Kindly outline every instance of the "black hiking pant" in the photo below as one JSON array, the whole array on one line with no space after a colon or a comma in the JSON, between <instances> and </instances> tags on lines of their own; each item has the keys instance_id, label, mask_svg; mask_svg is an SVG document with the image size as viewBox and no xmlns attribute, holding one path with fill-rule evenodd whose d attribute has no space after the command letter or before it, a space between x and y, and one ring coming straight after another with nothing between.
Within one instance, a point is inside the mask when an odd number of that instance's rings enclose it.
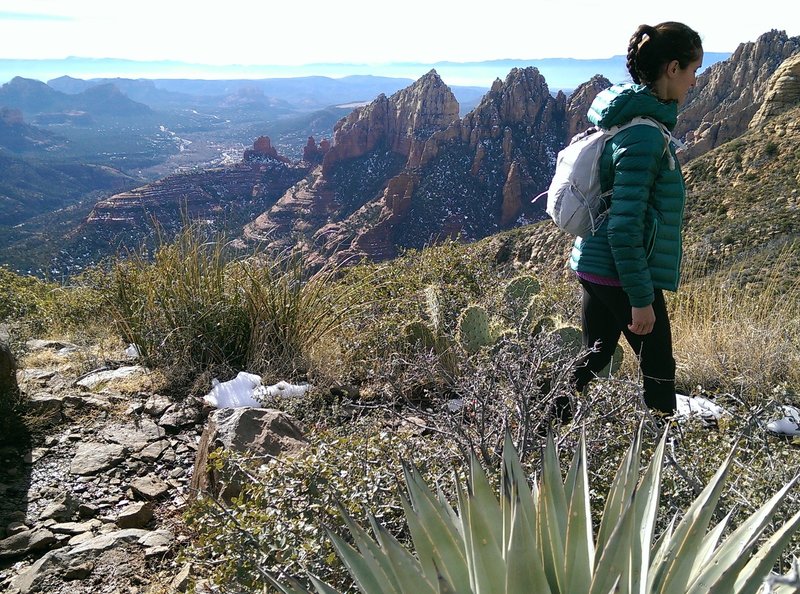
<instances>
[{"instance_id":1,"label":"black hiking pant","mask_svg":"<svg viewBox=\"0 0 800 594\"><path fill-rule=\"evenodd\" d=\"M628 296L621 287L599 285L580 279L583 290L582 303L583 348L591 350L581 358L574 371L573 384L576 391L580 392L610 362L622 333L638 357L643 377L644 401L649 408L672 414L676 408L675 383L675 361L673 356L671 329L663 293L660 289L656 289L653 305L656 320L652 332L646 335L636 335L627 328L631 321L631 307Z\"/></svg>"}]
</instances>

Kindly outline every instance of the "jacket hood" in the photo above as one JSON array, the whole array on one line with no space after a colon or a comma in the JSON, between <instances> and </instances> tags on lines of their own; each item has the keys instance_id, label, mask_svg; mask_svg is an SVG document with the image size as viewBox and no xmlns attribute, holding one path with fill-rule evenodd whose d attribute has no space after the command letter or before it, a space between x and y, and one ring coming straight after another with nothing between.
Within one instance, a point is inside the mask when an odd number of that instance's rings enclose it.
<instances>
[{"instance_id":1,"label":"jacket hood","mask_svg":"<svg viewBox=\"0 0 800 594\"><path fill-rule=\"evenodd\" d=\"M638 116L650 117L662 123L671 131L675 126L677 121L677 101L664 102L657 98L649 88L643 85L628 83L629 84L616 85L602 91L597 95L588 112L588 118L593 124L606 129L616 125L623 124Z\"/></svg>"}]
</instances>

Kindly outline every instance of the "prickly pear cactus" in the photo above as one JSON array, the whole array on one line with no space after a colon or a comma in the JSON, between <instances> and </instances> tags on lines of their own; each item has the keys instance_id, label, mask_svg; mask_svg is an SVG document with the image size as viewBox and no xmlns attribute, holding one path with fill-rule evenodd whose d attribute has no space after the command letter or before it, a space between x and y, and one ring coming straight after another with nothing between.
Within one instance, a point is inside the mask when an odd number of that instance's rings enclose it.
<instances>
[{"instance_id":1,"label":"prickly pear cactus","mask_svg":"<svg viewBox=\"0 0 800 594\"><path fill-rule=\"evenodd\" d=\"M424 289L424 293L427 313L431 321L432 327L434 334L439 334L442 329L442 319L439 295L439 291L437 287L433 285L429 285Z\"/></svg>"},{"instance_id":2,"label":"prickly pear cactus","mask_svg":"<svg viewBox=\"0 0 800 594\"><path fill-rule=\"evenodd\" d=\"M453 341L443 335L437 335L424 321L416 320L405 325L402 331L403 338L410 348L421 348L436 355L443 370L450 375L456 375L458 364L454 351L454 346Z\"/></svg>"},{"instance_id":3,"label":"prickly pear cactus","mask_svg":"<svg viewBox=\"0 0 800 594\"><path fill-rule=\"evenodd\" d=\"M462 311L458 321L457 335L458 341L467 353L473 354L479 351L482 347L491 345L494 341L489 315L487 311L482 307L474 305L469 307Z\"/></svg>"},{"instance_id":4,"label":"prickly pear cactus","mask_svg":"<svg viewBox=\"0 0 800 594\"><path fill-rule=\"evenodd\" d=\"M421 347L429 351L435 349L436 345L436 340L432 330L423 321L417 320L404 325L402 333L405 341L413 348Z\"/></svg>"},{"instance_id":5,"label":"prickly pear cactus","mask_svg":"<svg viewBox=\"0 0 800 594\"><path fill-rule=\"evenodd\" d=\"M531 275L519 275L508 282L504 290L504 299L506 303L529 303L532 297L540 292L540 285L537 279Z\"/></svg>"},{"instance_id":6,"label":"prickly pear cactus","mask_svg":"<svg viewBox=\"0 0 800 594\"><path fill-rule=\"evenodd\" d=\"M559 324L558 320L550 316L545 316L538 319L533 323L529 322L526 326L530 326L532 334L538 334L542 332L550 332L556 329Z\"/></svg>"},{"instance_id":7,"label":"prickly pear cactus","mask_svg":"<svg viewBox=\"0 0 800 594\"><path fill-rule=\"evenodd\" d=\"M570 356L577 356L581 351L583 347L582 342L582 333L581 329L571 326L562 326L552 331L553 334L559 336L564 347Z\"/></svg>"}]
</instances>

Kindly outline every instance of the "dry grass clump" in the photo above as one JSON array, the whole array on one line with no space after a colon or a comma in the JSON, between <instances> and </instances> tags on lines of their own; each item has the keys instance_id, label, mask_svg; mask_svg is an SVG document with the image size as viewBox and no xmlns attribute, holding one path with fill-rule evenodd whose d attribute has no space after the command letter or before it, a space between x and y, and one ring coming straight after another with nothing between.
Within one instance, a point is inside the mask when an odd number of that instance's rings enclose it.
<instances>
[{"instance_id":1,"label":"dry grass clump","mask_svg":"<svg viewBox=\"0 0 800 594\"><path fill-rule=\"evenodd\" d=\"M761 400L778 385L787 385L796 390L800 385L800 283L796 279L788 284L780 269L781 254L775 256L772 270L762 270L756 282L742 282L743 272L738 270L700 276L689 271L689 280L670 301L671 316L679 380L690 386L701 386L708 390L730 392L751 401Z\"/></svg>"},{"instance_id":2,"label":"dry grass clump","mask_svg":"<svg viewBox=\"0 0 800 594\"><path fill-rule=\"evenodd\" d=\"M162 245L151 260L146 253L132 254L125 260L118 261L112 273L110 297L118 329L126 341L137 345L147 365L177 371L171 375L195 376L210 370L221 373L247 371L263 374L270 373L283 380L305 376L313 366L313 349L330 337L359 305L358 287L343 288L335 282L336 270L331 270L309 275L298 258L271 260L255 254L243 260L233 255L223 235L209 233L197 224L186 226L172 243Z\"/></svg>"}]
</instances>

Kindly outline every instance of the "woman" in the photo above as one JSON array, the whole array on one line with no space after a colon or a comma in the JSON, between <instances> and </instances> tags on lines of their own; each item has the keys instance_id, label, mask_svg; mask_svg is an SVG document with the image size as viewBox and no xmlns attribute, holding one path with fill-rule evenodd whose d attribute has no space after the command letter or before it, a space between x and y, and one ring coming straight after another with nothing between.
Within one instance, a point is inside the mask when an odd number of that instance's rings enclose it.
<instances>
[{"instance_id":1,"label":"woman","mask_svg":"<svg viewBox=\"0 0 800 594\"><path fill-rule=\"evenodd\" d=\"M584 347L591 349L575 368L573 386L579 392L609 363L622 333L638 356L643 376L644 400L648 407L669 414L676 410L675 370L670 325L662 290L677 291L682 251L681 232L685 193L683 178L674 153L675 149L658 128L650 125L635 125L620 132L606 144L600 163L602 190L613 189L609 214L595 236L576 239L569 261L582 286L582 323ZM655 26L641 25L630 39L626 63L634 84L616 85L598 94L587 115L594 125L605 128L623 124L638 116L655 119L671 130L676 125L678 107L696 81L696 72L702 66L703 52L699 35L683 23L667 22Z\"/></svg>"}]
</instances>

